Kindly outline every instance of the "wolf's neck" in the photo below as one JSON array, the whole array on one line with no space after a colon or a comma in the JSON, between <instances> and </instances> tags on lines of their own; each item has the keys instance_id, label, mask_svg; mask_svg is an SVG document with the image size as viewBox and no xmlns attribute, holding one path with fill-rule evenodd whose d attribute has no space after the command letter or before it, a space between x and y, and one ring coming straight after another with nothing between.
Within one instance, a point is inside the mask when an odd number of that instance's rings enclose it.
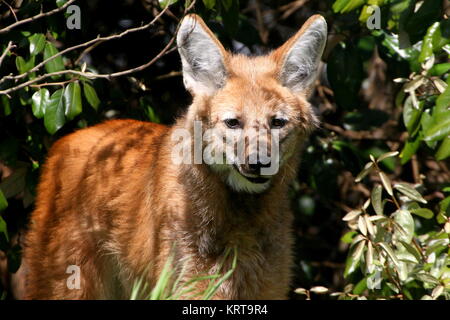
<instances>
[{"instance_id":1,"label":"wolf's neck","mask_svg":"<svg viewBox=\"0 0 450 320\"><path fill-rule=\"evenodd\" d=\"M180 226L185 229L182 233L186 235L185 242L191 244L200 255L207 257L214 257L220 255L226 247L230 247L234 244L241 245L248 239L259 241L258 237L264 237L265 230L273 225L273 221L277 220L288 211L288 204L285 196L287 186L277 184L263 194L250 194L233 192L218 175L208 168L201 165L194 167L189 165L182 168L180 179L186 193L187 200L186 209L187 217Z\"/></svg>"}]
</instances>

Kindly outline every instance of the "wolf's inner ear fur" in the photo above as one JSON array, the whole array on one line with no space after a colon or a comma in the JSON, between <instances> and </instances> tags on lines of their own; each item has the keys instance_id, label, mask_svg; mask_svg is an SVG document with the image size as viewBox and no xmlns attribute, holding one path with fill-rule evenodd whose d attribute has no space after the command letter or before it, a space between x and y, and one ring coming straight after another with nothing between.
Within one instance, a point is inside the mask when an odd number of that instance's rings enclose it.
<instances>
[{"instance_id":1,"label":"wolf's inner ear fur","mask_svg":"<svg viewBox=\"0 0 450 320\"><path fill-rule=\"evenodd\" d=\"M316 78L320 61L327 39L327 25L325 20L321 15L316 15L308 19L299 31L289 40L282 46L274 52L276 59L281 61L279 72L279 79L283 86L287 87L296 93L304 90L308 90L310 86Z\"/></svg>"},{"instance_id":2,"label":"wolf's inner ear fur","mask_svg":"<svg viewBox=\"0 0 450 320\"><path fill-rule=\"evenodd\" d=\"M205 24L201 18L196 15L188 15L183 20L177 35L177 44L182 63L184 83L187 89L194 94L204 94L209 95L213 93L224 85L226 78L225 60L227 55L226 51L215 36Z\"/></svg>"}]
</instances>

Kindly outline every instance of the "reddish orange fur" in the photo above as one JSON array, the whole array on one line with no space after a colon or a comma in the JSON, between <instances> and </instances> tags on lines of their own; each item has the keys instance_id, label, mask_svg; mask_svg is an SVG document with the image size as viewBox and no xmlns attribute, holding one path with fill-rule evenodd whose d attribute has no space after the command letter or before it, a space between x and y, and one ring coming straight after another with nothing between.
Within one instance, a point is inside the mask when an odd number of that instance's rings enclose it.
<instances>
[{"instance_id":1,"label":"reddish orange fur","mask_svg":"<svg viewBox=\"0 0 450 320\"><path fill-rule=\"evenodd\" d=\"M288 50L289 43L271 55L251 58L226 54L230 78L225 89L215 97L196 97L186 116L178 120L173 127L131 120L115 120L75 132L57 141L51 149L43 169L37 193L36 209L32 214L24 252L24 268L26 275L26 299L90 299L129 298L133 281L142 275L150 286L154 285L173 248L174 261L184 261L186 269L185 279L213 271L222 259L226 248L238 247L237 268L230 279L223 284L215 298L230 299L283 299L287 297L291 275L292 257L291 215L287 193L288 184L294 178L299 159L299 150L307 131L313 124L313 117L304 95L294 95L275 81L283 51ZM219 175L205 165L175 165L170 158L173 143L169 136L174 129L188 127L191 120L207 117L209 125L214 125L221 99L238 102L244 99L251 100L256 109L240 111L258 113L258 104L267 102L267 108L275 108L266 101L289 104L297 114L297 128L290 133L294 138L289 140L289 148L294 150L294 155L275 177L271 188L262 194L243 194L230 191ZM81 289L69 290L65 282L70 275L65 271L70 264L81 267ZM232 255L227 260L224 266L230 266ZM206 284L199 284L199 290Z\"/></svg>"}]
</instances>

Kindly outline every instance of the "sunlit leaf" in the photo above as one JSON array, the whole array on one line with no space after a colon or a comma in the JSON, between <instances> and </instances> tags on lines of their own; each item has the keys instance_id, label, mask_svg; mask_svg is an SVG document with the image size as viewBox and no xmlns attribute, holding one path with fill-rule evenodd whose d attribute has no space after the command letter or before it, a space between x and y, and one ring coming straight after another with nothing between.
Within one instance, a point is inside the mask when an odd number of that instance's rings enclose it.
<instances>
[{"instance_id":1,"label":"sunlit leaf","mask_svg":"<svg viewBox=\"0 0 450 320\"><path fill-rule=\"evenodd\" d=\"M7 208L8 204L7 200L3 193L1 189L0 190L0 211L1 211Z\"/></svg>"},{"instance_id":2,"label":"sunlit leaf","mask_svg":"<svg viewBox=\"0 0 450 320\"><path fill-rule=\"evenodd\" d=\"M98 105L100 104L100 101L95 90L89 83L85 82L83 82L83 88L86 99L91 106L96 110L98 109Z\"/></svg>"},{"instance_id":3,"label":"sunlit leaf","mask_svg":"<svg viewBox=\"0 0 450 320\"><path fill-rule=\"evenodd\" d=\"M343 242L348 244L352 243L353 239L357 234L357 232L355 231L348 231L342 236L340 240Z\"/></svg>"},{"instance_id":4,"label":"sunlit leaf","mask_svg":"<svg viewBox=\"0 0 450 320\"><path fill-rule=\"evenodd\" d=\"M54 92L51 96L48 104L45 110L44 120L44 124L47 130L50 134L54 134L64 125L65 119L64 113L65 113L64 99L63 89L59 89Z\"/></svg>"},{"instance_id":5,"label":"sunlit leaf","mask_svg":"<svg viewBox=\"0 0 450 320\"><path fill-rule=\"evenodd\" d=\"M81 91L80 86L78 82L72 82L68 84L64 91L65 113L68 120L72 120L75 117L82 112Z\"/></svg>"},{"instance_id":6,"label":"sunlit leaf","mask_svg":"<svg viewBox=\"0 0 450 320\"><path fill-rule=\"evenodd\" d=\"M390 180L384 172L380 171L379 174L381 181L385 189L389 195L393 196L393 192L391 182Z\"/></svg>"},{"instance_id":7,"label":"sunlit leaf","mask_svg":"<svg viewBox=\"0 0 450 320\"><path fill-rule=\"evenodd\" d=\"M413 200L426 204L427 202L422 196L419 192L409 185L405 183L396 183L394 186L394 188L412 200Z\"/></svg>"},{"instance_id":8,"label":"sunlit leaf","mask_svg":"<svg viewBox=\"0 0 450 320\"><path fill-rule=\"evenodd\" d=\"M359 182L369 173L373 166L374 165L373 162L368 162L365 166L363 170L359 173L355 180L355 182Z\"/></svg>"},{"instance_id":9,"label":"sunlit leaf","mask_svg":"<svg viewBox=\"0 0 450 320\"><path fill-rule=\"evenodd\" d=\"M398 267L399 266L399 262L394 252L390 246L386 243L382 242L379 242L378 244L386 253L394 264L395 265Z\"/></svg>"},{"instance_id":10,"label":"sunlit leaf","mask_svg":"<svg viewBox=\"0 0 450 320\"><path fill-rule=\"evenodd\" d=\"M371 196L371 200L372 206L377 215L383 215L382 193L382 186L378 184L372 189Z\"/></svg>"},{"instance_id":11,"label":"sunlit leaf","mask_svg":"<svg viewBox=\"0 0 450 320\"><path fill-rule=\"evenodd\" d=\"M35 92L32 97L32 110L35 117L40 118L44 117L45 111L45 109L48 104L50 99L50 95L49 91L45 88L43 88L38 91Z\"/></svg>"},{"instance_id":12,"label":"sunlit leaf","mask_svg":"<svg viewBox=\"0 0 450 320\"><path fill-rule=\"evenodd\" d=\"M413 277L420 281L434 285L439 285L439 280L432 276L432 275L422 272L424 273L417 273L413 274Z\"/></svg>"},{"instance_id":13,"label":"sunlit leaf","mask_svg":"<svg viewBox=\"0 0 450 320\"><path fill-rule=\"evenodd\" d=\"M361 216L359 216L358 221L358 227L362 234L365 236L367 235L367 227L365 221L365 219Z\"/></svg>"},{"instance_id":14,"label":"sunlit leaf","mask_svg":"<svg viewBox=\"0 0 450 320\"><path fill-rule=\"evenodd\" d=\"M380 162L385 159L390 157L394 157L398 155L400 153L397 151L391 151L393 152L388 152L380 156L377 161Z\"/></svg>"},{"instance_id":15,"label":"sunlit leaf","mask_svg":"<svg viewBox=\"0 0 450 320\"><path fill-rule=\"evenodd\" d=\"M365 260L367 271L370 275L374 270L375 266L373 263L373 257L374 253L372 243L369 241L367 245L367 248Z\"/></svg>"},{"instance_id":16,"label":"sunlit leaf","mask_svg":"<svg viewBox=\"0 0 450 320\"><path fill-rule=\"evenodd\" d=\"M36 33L29 37L30 46L29 47L30 54L34 56L35 55L39 53L44 49L46 40L45 35L40 33Z\"/></svg>"},{"instance_id":17,"label":"sunlit leaf","mask_svg":"<svg viewBox=\"0 0 450 320\"><path fill-rule=\"evenodd\" d=\"M321 286L315 286L310 289L311 292L318 294L324 294L328 292L329 290L328 288Z\"/></svg>"},{"instance_id":18,"label":"sunlit leaf","mask_svg":"<svg viewBox=\"0 0 450 320\"><path fill-rule=\"evenodd\" d=\"M359 216L362 212L361 210L353 210L349 212L341 219L344 221L349 221L354 219Z\"/></svg>"},{"instance_id":19,"label":"sunlit leaf","mask_svg":"<svg viewBox=\"0 0 450 320\"><path fill-rule=\"evenodd\" d=\"M48 73L51 73L59 71L64 70L64 64L61 56L59 56L49 61L45 64L45 68ZM44 60L45 60L58 53L58 51L55 46L51 43L47 41L47 42L44 49Z\"/></svg>"},{"instance_id":20,"label":"sunlit leaf","mask_svg":"<svg viewBox=\"0 0 450 320\"><path fill-rule=\"evenodd\" d=\"M412 209L410 210L413 214L417 215L426 219L430 219L433 218L434 215L432 211L428 209L424 208L415 208L417 209Z\"/></svg>"},{"instance_id":21,"label":"sunlit leaf","mask_svg":"<svg viewBox=\"0 0 450 320\"><path fill-rule=\"evenodd\" d=\"M404 241L400 240L400 241L403 246L408 252L414 256L418 263L419 262L423 259L422 258L421 255L417 248Z\"/></svg>"},{"instance_id":22,"label":"sunlit leaf","mask_svg":"<svg viewBox=\"0 0 450 320\"><path fill-rule=\"evenodd\" d=\"M356 246L352 253L348 258L346 263L346 267L344 273L344 277L346 277L350 274L354 272L358 266L365 247L366 241L360 241Z\"/></svg>"},{"instance_id":23,"label":"sunlit leaf","mask_svg":"<svg viewBox=\"0 0 450 320\"><path fill-rule=\"evenodd\" d=\"M393 213L392 216L398 227L402 228L394 230L394 239L403 241L408 243L412 240L414 233L414 220L410 212L404 209L400 209Z\"/></svg>"}]
</instances>

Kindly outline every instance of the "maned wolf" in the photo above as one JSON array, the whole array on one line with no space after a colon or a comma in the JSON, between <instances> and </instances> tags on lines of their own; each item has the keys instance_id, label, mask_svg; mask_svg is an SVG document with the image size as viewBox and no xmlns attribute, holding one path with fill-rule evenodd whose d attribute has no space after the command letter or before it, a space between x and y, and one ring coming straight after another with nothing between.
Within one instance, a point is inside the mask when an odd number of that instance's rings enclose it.
<instances>
[{"instance_id":1,"label":"maned wolf","mask_svg":"<svg viewBox=\"0 0 450 320\"><path fill-rule=\"evenodd\" d=\"M182 22L177 37L178 48L181 56L185 87L193 94L193 102L185 114L172 127L131 120L114 120L75 132L57 141L51 149L40 179L36 205L26 237L22 269L26 279L24 299L129 299L134 280L143 277L153 288L166 262L171 256L186 281L194 276L215 273L221 268L229 268L235 257L237 262L234 272L220 287L214 299L287 299L291 277L292 257L291 214L287 195L288 185L296 175L302 142L317 122L307 98L315 79L327 36L327 24L320 15L312 16L291 39L268 55L248 57L227 52L201 19L195 15L188 15ZM188 155L179 161L174 150L180 150L179 132L193 133L199 127L202 132L214 130L209 138L213 156L222 152L225 162L198 161L189 151L196 148L193 138L181 145ZM243 144L243 159L235 156L235 145L222 144L225 136L239 137ZM79 286L68 286L68 278L75 270L79 271ZM257 146L268 145L266 160L260 159ZM266 135L250 136L249 131L267 131ZM203 290L207 283L199 281L197 290ZM274 172L264 173L275 161ZM255 162L248 160L256 154Z\"/></svg>"}]
</instances>

